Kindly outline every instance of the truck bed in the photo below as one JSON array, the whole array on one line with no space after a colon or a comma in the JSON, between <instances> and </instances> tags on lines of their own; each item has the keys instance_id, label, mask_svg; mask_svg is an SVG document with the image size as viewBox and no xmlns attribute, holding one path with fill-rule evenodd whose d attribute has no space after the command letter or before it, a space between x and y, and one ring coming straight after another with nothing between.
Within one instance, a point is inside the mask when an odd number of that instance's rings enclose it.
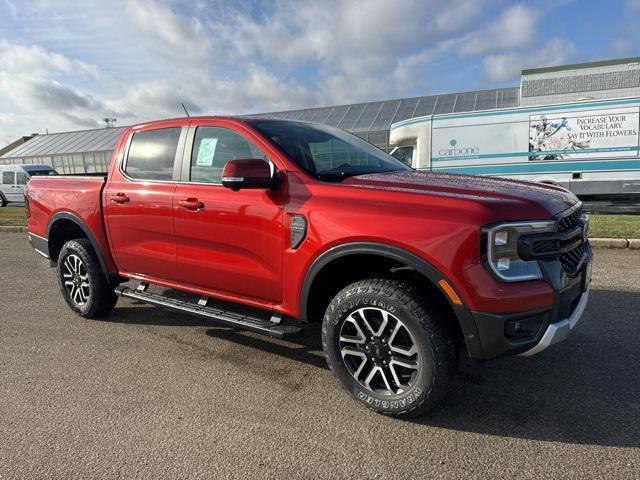
<instances>
[{"instance_id":1,"label":"truck bed","mask_svg":"<svg viewBox=\"0 0 640 480\"><path fill-rule=\"evenodd\" d=\"M102 212L102 191L106 182L105 177L83 176L44 176L31 178L25 191L28 198L29 216L27 224L30 235L40 236L43 241L48 240L50 233L50 227L55 219L63 218L76 224L77 228L82 228L95 246L103 254L106 268L112 271L115 267L109 253L108 244Z\"/></svg>"}]
</instances>

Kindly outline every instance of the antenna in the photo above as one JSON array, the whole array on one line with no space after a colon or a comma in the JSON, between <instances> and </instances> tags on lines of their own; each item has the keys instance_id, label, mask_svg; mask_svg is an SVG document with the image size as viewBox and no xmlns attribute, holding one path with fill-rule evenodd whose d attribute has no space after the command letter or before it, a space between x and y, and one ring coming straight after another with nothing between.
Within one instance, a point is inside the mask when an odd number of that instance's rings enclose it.
<instances>
[{"instance_id":1,"label":"antenna","mask_svg":"<svg viewBox=\"0 0 640 480\"><path fill-rule=\"evenodd\" d=\"M190 118L190 115L187 109L184 104L185 103L181 103L181 105L185 112L188 118L189 116Z\"/></svg>"}]
</instances>

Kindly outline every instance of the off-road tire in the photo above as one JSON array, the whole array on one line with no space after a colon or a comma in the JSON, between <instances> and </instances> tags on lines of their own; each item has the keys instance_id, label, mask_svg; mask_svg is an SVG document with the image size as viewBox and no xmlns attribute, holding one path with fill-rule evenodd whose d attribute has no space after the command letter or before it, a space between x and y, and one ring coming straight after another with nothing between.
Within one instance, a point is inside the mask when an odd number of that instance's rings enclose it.
<instances>
[{"instance_id":1,"label":"off-road tire","mask_svg":"<svg viewBox=\"0 0 640 480\"><path fill-rule=\"evenodd\" d=\"M352 284L340 291L329 304L323 320L322 343L329 367L344 389L361 404L379 413L396 417L409 418L423 415L439 402L447 392L451 379L455 374L458 362L458 349L446 315L451 315L446 310L425 298L411 285L403 281L388 279L366 279ZM384 310L403 323L418 351L417 372L405 391L400 390L377 393L368 388L355 378L342 356L340 331L352 313L358 315L363 309ZM355 346L362 349L374 344ZM381 333L381 339L387 334Z\"/></svg>"},{"instance_id":2,"label":"off-road tire","mask_svg":"<svg viewBox=\"0 0 640 480\"><path fill-rule=\"evenodd\" d=\"M110 285L101 267L98 259L89 240L84 238L69 241L64 244L58 257L57 268L58 280L62 295L69 306L75 313L85 318L99 318L107 314L114 308L118 298L115 293L115 289ZM65 264L66 260L78 258L82 264L83 279L81 284L88 284L81 297L87 301L79 302L72 297L69 287L65 283L73 280L73 274L69 279L69 269Z\"/></svg>"}]
</instances>

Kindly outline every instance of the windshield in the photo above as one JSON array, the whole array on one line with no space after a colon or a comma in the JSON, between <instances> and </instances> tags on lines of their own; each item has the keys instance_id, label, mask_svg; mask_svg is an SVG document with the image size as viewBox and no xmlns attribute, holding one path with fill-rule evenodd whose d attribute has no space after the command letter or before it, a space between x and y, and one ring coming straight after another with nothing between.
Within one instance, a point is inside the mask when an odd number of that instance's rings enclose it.
<instances>
[{"instance_id":1,"label":"windshield","mask_svg":"<svg viewBox=\"0 0 640 480\"><path fill-rule=\"evenodd\" d=\"M312 124L274 120L249 120L248 123L276 144L293 160L302 168L316 178L327 180L345 178L351 176L372 173L379 173L412 170L405 165L371 144L345 131L335 128Z\"/></svg>"}]
</instances>

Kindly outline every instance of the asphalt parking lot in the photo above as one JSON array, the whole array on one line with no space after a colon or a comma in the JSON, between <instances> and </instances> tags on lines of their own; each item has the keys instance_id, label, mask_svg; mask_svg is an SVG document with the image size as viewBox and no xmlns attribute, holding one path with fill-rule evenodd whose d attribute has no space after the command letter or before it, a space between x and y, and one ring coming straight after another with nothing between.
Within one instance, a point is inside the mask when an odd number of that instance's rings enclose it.
<instances>
[{"instance_id":1,"label":"asphalt parking lot","mask_svg":"<svg viewBox=\"0 0 640 480\"><path fill-rule=\"evenodd\" d=\"M0 478L437 478L640 478L640 251L597 250L592 295L584 319L568 340L533 358L505 358L481 364L463 361L453 391L444 404L428 416L414 421L400 421L377 415L357 405L336 385L321 355L318 329L310 330L299 343L284 342L218 327L213 323L124 300L105 321L88 321L72 315L59 294L53 269L29 248L25 234L0 233Z\"/></svg>"}]
</instances>

